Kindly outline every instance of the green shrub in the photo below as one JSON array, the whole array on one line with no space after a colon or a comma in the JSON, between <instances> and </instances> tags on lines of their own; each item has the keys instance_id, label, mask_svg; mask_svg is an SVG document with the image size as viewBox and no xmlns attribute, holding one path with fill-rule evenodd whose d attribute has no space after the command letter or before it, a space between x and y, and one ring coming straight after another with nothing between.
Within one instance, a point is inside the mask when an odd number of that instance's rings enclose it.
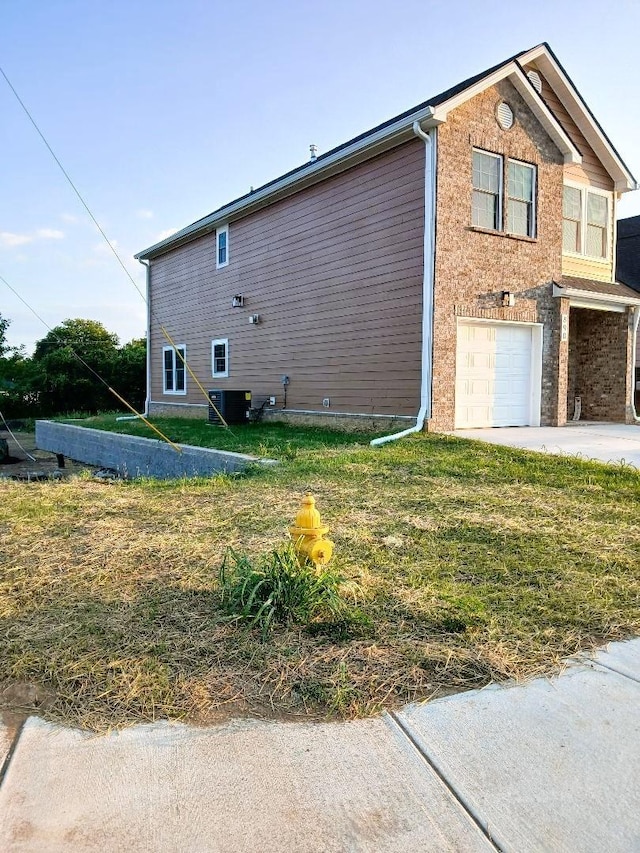
<instances>
[{"instance_id":1,"label":"green shrub","mask_svg":"<svg viewBox=\"0 0 640 853\"><path fill-rule=\"evenodd\" d=\"M289 543L261 557L254 564L249 557L237 553L232 549L228 549L220 569L220 583L223 607L232 616L260 626L265 634L277 622L285 625L296 624L307 624L315 617L340 616L345 610L345 603L339 593L341 577L327 568L317 568L308 560L299 562L293 544Z\"/></svg>"}]
</instances>

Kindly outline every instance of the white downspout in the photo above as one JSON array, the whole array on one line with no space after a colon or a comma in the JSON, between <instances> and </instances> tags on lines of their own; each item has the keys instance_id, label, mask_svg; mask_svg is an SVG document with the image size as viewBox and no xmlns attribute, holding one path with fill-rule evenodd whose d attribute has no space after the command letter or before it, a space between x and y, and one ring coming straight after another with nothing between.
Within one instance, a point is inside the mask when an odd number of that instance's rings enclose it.
<instances>
[{"instance_id":1,"label":"white downspout","mask_svg":"<svg viewBox=\"0 0 640 853\"><path fill-rule=\"evenodd\" d=\"M151 297L150 288L150 262L139 259L140 263L146 268L146 294L147 316L146 345L146 392L144 412L142 413L144 417L149 417L149 410L151 391L151 305L150 301ZM138 419L138 415L117 416L116 421L125 421Z\"/></svg>"},{"instance_id":2,"label":"white downspout","mask_svg":"<svg viewBox=\"0 0 640 853\"><path fill-rule=\"evenodd\" d=\"M434 263L435 255L436 175L437 149L437 137L435 127L425 133L417 121L413 123L413 132L425 142L425 192L424 215L424 253L423 276L422 341L421 366L421 403L415 426L409 428L397 433L377 438L370 442L370 446L379 446L423 430L425 420L431 417L432 389L433 318Z\"/></svg>"},{"instance_id":3,"label":"white downspout","mask_svg":"<svg viewBox=\"0 0 640 853\"><path fill-rule=\"evenodd\" d=\"M640 417L637 412L635 404L636 386L637 349L638 341L638 329L640 321L640 306L636 306L634 309L633 336L632 349L632 380L631 403L632 411L635 422L640 422Z\"/></svg>"}]
</instances>

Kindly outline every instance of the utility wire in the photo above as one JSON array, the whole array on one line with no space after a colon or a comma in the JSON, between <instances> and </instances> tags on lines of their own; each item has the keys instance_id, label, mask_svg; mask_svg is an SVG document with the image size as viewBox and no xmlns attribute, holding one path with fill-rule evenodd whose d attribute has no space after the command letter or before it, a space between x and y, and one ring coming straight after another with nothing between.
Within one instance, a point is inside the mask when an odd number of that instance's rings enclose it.
<instances>
[{"instance_id":1,"label":"utility wire","mask_svg":"<svg viewBox=\"0 0 640 853\"><path fill-rule=\"evenodd\" d=\"M121 267L135 288L142 299L146 302L145 297L113 245L95 217L69 175L51 147L38 125L4 71L0 65L0 73L3 77L31 123L76 195L89 216L104 239Z\"/></svg>"},{"instance_id":2,"label":"utility wire","mask_svg":"<svg viewBox=\"0 0 640 853\"><path fill-rule=\"evenodd\" d=\"M37 462L36 458L29 453L20 443L14 434L11 430L1 410L0 412L0 418L2 421L6 430L17 445L28 458L34 462Z\"/></svg>"},{"instance_id":3,"label":"utility wire","mask_svg":"<svg viewBox=\"0 0 640 853\"><path fill-rule=\"evenodd\" d=\"M43 133L1 66L0 73L9 87L31 123L89 216L93 222L120 266L146 305L148 310L181 361L187 371L205 397L209 405L213 408L225 427L229 429L228 424L211 399L180 351L176 347L168 333L148 304L146 298L138 286L122 259L102 228L78 189L51 147ZM150 346L149 340L146 346Z\"/></svg>"},{"instance_id":4,"label":"utility wire","mask_svg":"<svg viewBox=\"0 0 640 853\"><path fill-rule=\"evenodd\" d=\"M0 279L49 331L57 342L66 347L82 366L86 369L101 383L107 388L110 393L114 396L130 411L137 417L141 419L146 425L179 453L182 453L182 449L165 435L142 414L138 413L118 392L114 390L98 372L92 367L67 343L54 332L54 331L32 307L9 283L4 277L0 275Z\"/></svg>"}]
</instances>

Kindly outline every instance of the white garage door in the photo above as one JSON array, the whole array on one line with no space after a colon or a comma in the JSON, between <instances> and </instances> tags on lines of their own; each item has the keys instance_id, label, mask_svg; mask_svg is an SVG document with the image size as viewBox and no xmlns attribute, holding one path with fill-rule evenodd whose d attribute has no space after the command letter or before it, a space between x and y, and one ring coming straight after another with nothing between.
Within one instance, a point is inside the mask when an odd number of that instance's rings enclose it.
<instances>
[{"instance_id":1,"label":"white garage door","mask_svg":"<svg viewBox=\"0 0 640 853\"><path fill-rule=\"evenodd\" d=\"M505 323L483 323L459 322L457 333L456 379L456 428L512 426L532 425L532 327Z\"/></svg>"}]
</instances>

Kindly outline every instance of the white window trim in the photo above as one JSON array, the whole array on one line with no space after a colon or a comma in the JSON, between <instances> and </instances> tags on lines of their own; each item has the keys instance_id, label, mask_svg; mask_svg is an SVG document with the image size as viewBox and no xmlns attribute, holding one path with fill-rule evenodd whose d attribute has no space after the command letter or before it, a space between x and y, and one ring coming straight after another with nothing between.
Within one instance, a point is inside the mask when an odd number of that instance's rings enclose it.
<instances>
[{"instance_id":1,"label":"white window trim","mask_svg":"<svg viewBox=\"0 0 640 853\"><path fill-rule=\"evenodd\" d=\"M228 337L224 339L218 339L212 340L211 347L212 371L212 378L228 378L229 374L229 344ZM216 345L220 345L224 343L225 349L225 360L226 370L223 372L215 372L215 358L214 354Z\"/></svg>"},{"instance_id":2,"label":"white window trim","mask_svg":"<svg viewBox=\"0 0 640 853\"><path fill-rule=\"evenodd\" d=\"M187 392L187 376L186 361L187 357L186 346L183 344L176 344L176 346L167 346L163 347L162 356L162 373L163 395L173 395L186 396ZM176 368L178 363L181 363L175 349L182 349L185 363L184 368L184 390L175 390L176 380ZM168 351L173 353L173 380L174 390L166 389L165 358L165 353Z\"/></svg>"},{"instance_id":3,"label":"white window trim","mask_svg":"<svg viewBox=\"0 0 640 853\"><path fill-rule=\"evenodd\" d=\"M520 237L525 236L535 240L537 233L537 165L514 158L507 158L506 163L506 167L508 171L509 163L513 163L527 167L533 170L532 201L532 211L531 234L523 235L517 232L514 232L507 228L505 233L511 234L516 237ZM508 193L508 179L507 182L507 190L505 194L505 198L508 207L508 202L511 198ZM507 227L509 225L507 212Z\"/></svg>"},{"instance_id":4,"label":"white window trim","mask_svg":"<svg viewBox=\"0 0 640 853\"><path fill-rule=\"evenodd\" d=\"M503 228L504 180L504 159L503 155L497 154L474 146L472 150L474 152L493 157L500 160L498 196L498 222L496 228L486 229L491 231L502 232ZM476 188L473 184L473 173L472 175L472 192L478 192L493 195L492 193ZM472 171L473 169L473 155L472 157ZM477 228L482 226L473 226Z\"/></svg>"},{"instance_id":5,"label":"white window trim","mask_svg":"<svg viewBox=\"0 0 640 853\"><path fill-rule=\"evenodd\" d=\"M220 269L229 265L229 226L228 225L219 226L216 230L216 269ZM224 263L219 263L219 243L220 235L224 233L226 236L226 259Z\"/></svg>"},{"instance_id":6,"label":"white window trim","mask_svg":"<svg viewBox=\"0 0 640 853\"><path fill-rule=\"evenodd\" d=\"M614 212L613 201L613 192L605 190L565 178L562 185L581 190L581 207L580 232L581 252L574 252L563 248L562 252L564 256L586 259L596 262L605 263L611 263L612 242L611 233ZM594 256L586 254L587 207L588 203L587 199L589 192L607 198L607 215L606 240L607 252L605 256Z\"/></svg>"}]
</instances>

